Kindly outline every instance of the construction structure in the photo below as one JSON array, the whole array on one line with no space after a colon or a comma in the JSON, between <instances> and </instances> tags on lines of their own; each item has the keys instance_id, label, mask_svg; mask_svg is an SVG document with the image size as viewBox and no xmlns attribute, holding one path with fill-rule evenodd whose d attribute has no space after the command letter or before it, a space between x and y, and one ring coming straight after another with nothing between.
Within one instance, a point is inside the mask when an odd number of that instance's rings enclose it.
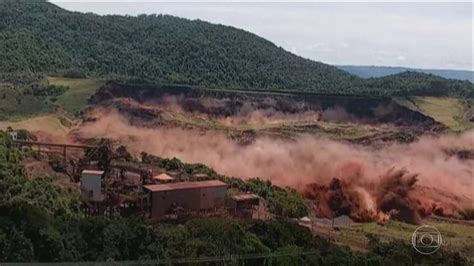
<instances>
[{"instance_id":1,"label":"construction structure","mask_svg":"<svg viewBox=\"0 0 474 266\"><path fill-rule=\"evenodd\" d=\"M151 175L153 170L145 167L141 165L123 162L114 162L107 164L104 168L108 169L102 173L101 180L101 189L104 199L99 202L92 200L83 197L86 208L86 213L93 215L119 216L132 211L137 211L143 213L147 213L149 203L148 198L148 193L143 191L143 185L151 182ZM88 178L86 174L81 174L81 184L84 178ZM99 172L98 171L86 170L83 173ZM95 165L89 165L90 168Z\"/></svg>"},{"instance_id":2,"label":"construction structure","mask_svg":"<svg viewBox=\"0 0 474 266\"><path fill-rule=\"evenodd\" d=\"M17 141L18 139L18 132L17 130L13 130L13 129L9 127L7 130L7 132L10 136L13 141Z\"/></svg>"},{"instance_id":3,"label":"construction structure","mask_svg":"<svg viewBox=\"0 0 474 266\"><path fill-rule=\"evenodd\" d=\"M161 173L161 174L153 176L153 178L152 178L155 183L171 183L175 181L175 178L174 178L166 173Z\"/></svg>"},{"instance_id":4,"label":"construction structure","mask_svg":"<svg viewBox=\"0 0 474 266\"><path fill-rule=\"evenodd\" d=\"M253 214L258 212L258 208L260 204L260 198L258 195L250 193L242 193L240 194L236 194L231 196L231 200L230 204L232 209L234 213L234 216L242 218L253 218Z\"/></svg>"},{"instance_id":5,"label":"construction structure","mask_svg":"<svg viewBox=\"0 0 474 266\"><path fill-rule=\"evenodd\" d=\"M20 146L28 146L40 152L49 153L62 153L65 163L69 166L63 171L70 176L72 182L79 182L84 211L88 215L103 215L111 217L116 217L124 215L136 214L145 215L151 218L171 218L166 214L203 215L218 215L221 211L226 213L226 205L227 187L226 183L216 180L209 180L210 176L203 174L190 174L180 171L167 171L155 165L128 160L125 153L114 152L112 143L106 140L102 140L94 145L64 144L16 140L15 143ZM78 159L71 154L70 149L83 150L83 156Z\"/></svg>"},{"instance_id":6,"label":"construction structure","mask_svg":"<svg viewBox=\"0 0 474 266\"><path fill-rule=\"evenodd\" d=\"M160 218L168 214L173 214L176 210L180 209L188 212L193 211L197 212L205 210L216 210L225 207L225 200L227 192L227 184L218 180L210 180L206 181L184 182L166 184L144 185L145 190L149 192L150 204L150 218L155 219Z\"/></svg>"},{"instance_id":7,"label":"construction structure","mask_svg":"<svg viewBox=\"0 0 474 266\"><path fill-rule=\"evenodd\" d=\"M14 143L20 146L28 146L32 148L37 147L36 151L39 153L43 152L48 153L58 153L62 154L64 160L68 159L67 158L67 149L83 150L95 148L98 146L87 145L69 144L48 143L46 142L28 141L20 140L16 139L18 140L14 140Z\"/></svg>"},{"instance_id":8,"label":"construction structure","mask_svg":"<svg viewBox=\"0 0 474 266\"><path fill-rule=\"evenodd\" d=\"M103 201L105 197L102 192L102 176L104 175L104 171L90 170L84 170L82 172L80 184L81 192L83 199L91 202L99 202Z\"/></svg>"}]
</instances>

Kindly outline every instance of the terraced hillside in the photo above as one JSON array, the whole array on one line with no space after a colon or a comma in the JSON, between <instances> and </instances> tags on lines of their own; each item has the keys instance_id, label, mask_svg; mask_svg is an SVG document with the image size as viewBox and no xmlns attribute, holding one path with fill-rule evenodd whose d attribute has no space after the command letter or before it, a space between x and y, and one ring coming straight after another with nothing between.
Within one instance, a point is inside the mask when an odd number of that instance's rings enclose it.
<instances>
[{"instance_id":1,"label":"terraced hillside","mask_svg":"<svg viewBox=\"0 0 474 266\"><path fill-rule=\"evenodd\" d=\"M401 105L409 109L423 114L432 118L436 121L446 126L453 131L461 131L469 129L473 127L472 121L473 115L473 111L472 100L467 99L467 100L458 98L444 97L422 97L413 96L409 97L396 97L395 101Z\"/></svg>"},{"instance_id":2,"label":"terraced hillside","mask_svg":"<svg viewBox=\"0 0 474 266\"><path fill-rule=\"evenodd\" d=\"M91 104L109 110L116 110L134 125L141 127L174 127L212 131L221 131L233 138L252 138L261 134L271 136L290 138L306 134L335 139L367 143L375 141L397 140L402 142L413 141L416 136L428 131L439 131L445 126L420 112L409 109L386 97L357 97L305 94L252 92L225 90L212 90L197 88L143 84L122 84L108 81L91 99ZM85 119L94 119L94 111L91 117Z\"/></svg>"}]
</instances>

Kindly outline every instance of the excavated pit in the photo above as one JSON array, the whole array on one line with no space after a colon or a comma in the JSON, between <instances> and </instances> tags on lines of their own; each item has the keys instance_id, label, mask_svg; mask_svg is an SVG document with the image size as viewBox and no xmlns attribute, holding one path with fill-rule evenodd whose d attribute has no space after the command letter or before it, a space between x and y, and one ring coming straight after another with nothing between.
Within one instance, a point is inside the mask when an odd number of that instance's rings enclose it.
<instances>
[{"instance_id":1,"label":"excavated pit","mask_svg":"<svg viewBox=\"0 0 474 266\"><path fill-rule=\"evenodd\" d=\"M301 127L310 126L319 122L362 124L377 126L388 124L418 136L424 132L438 132L445 127L429 117L401 106L389 98L367 98L351 96L331 96L308 94L300 94L213 90L180 86L129 85L109 82L100 89L96 95L92 98L91 103L116 109L131 120L135 124L150 127L167 125L167 121L162 118L163 112L183 113L199 119L216 122L231 126L248 124L263 125L275 122L290 123L306 122ZM407 142L415 139L407 137Z\"/></svg>"}]
</instances>

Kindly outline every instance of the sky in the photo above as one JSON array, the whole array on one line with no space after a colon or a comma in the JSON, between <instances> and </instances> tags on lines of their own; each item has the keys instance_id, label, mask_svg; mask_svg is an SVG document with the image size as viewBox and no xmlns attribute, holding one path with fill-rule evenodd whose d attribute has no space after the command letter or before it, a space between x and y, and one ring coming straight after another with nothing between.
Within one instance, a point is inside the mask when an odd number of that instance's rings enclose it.
<instances>
[{"instance_id":1,"label":"sky","mask_svg":"<svg viewBox=\"0 0 474 266\"><path fill-rule=\"evenodd\" d=\"M102 15L111 14L129 15L148 14L167 14L192 19L197 19L244 29L267 39L289 51L306 58L331 64L398 66L437 69L451 69L474 70L473 61L473 2L455 3L333 3L235 2L173 2L104 0L100 2L88 0L79 1L63 0L53 0L52 2L70 11L91 12Z\"/></svg>"}]
</instances>

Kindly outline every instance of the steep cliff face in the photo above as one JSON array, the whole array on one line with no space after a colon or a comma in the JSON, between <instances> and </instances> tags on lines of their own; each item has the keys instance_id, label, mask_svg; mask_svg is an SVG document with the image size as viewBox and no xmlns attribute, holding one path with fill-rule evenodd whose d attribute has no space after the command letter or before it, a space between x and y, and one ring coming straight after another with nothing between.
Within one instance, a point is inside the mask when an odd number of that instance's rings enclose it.
<instances>
[{"instance_id":1,"label":"steep cliff face","mask_svg":"<svg viewBox=\"0 0 474 266\"><path fill-rule=\"evenodd\" d=\"M432 118L398 104L390 98L371 98L340 96L308 95L285 93L257 93L237 91L217 91L205 89L180 86L141 85L122 84L114 82L109 82L98 91L91 100L92 104L114 108L130 117L155 124L163 122L162 116L175 112L186 114L197 117L202 120L217 121L229 126L246 124L263 125L275 122L295 124L299 122L311 131L311 124L317 126L318 121L333 123L345 123L377 126L383 124L389 124L401 127L408 127L419 133L425 131L439 130L444 127Z\"/></svg>"}]
</instances>

